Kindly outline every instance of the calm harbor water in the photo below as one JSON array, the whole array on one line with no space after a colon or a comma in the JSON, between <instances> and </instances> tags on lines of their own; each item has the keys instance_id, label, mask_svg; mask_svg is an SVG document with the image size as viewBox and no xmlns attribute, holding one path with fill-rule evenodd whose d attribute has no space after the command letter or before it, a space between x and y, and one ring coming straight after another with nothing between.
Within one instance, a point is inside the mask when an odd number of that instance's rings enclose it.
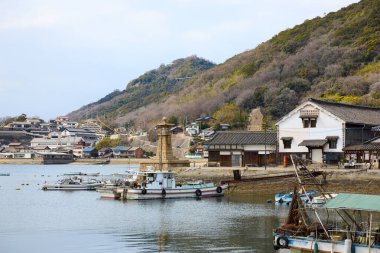
<instances>
[{"instance_id":1,"label":"calm harbor water","mask_svg":"<svg viewBox=\"0 0 380 253\"><path fill-rule=\"evenodd\" d=\"M129 166L95 165L80 166L64 165L0 165L0 173L10 173L10 176L0 176L0 252L13 253L29 252L81 253L158 252L274 252L272 244L272 229L278 226L287 214L288 207L265 203L273 195L232 195L221 198L217 198L197 200L193 199L146 201L120 201L99 199L99 193L90 191L68 192L41 191L41 185L46 181L53 182L59 179L58 175L70 172L98 172L102 174L123 173Z\"/></svg>"}]
</instances>

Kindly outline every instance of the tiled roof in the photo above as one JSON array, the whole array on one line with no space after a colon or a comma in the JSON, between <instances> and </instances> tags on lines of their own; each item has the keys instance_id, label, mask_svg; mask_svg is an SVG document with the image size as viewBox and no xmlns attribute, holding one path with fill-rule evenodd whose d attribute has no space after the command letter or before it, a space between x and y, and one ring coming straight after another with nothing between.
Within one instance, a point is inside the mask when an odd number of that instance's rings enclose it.
<instances>
[{"instance_id":1,"label":"tiled roof","mask_svg":"<svg viewBox=\"0 0 380 253\"><path fill-rule=\"evenodd\" d=\"M362 150L368 151L372 151L376 150L379 151L380 149L380 143L369 143L367 144L363 144L347 146L348 147L343 148L343 151L364 151Z\"/></svg>"},{"instance_id":2,"label":"tiled roof","mask_svg":"<svg viewBox=\"0 0 380 253\"><path fill-rule=\"evenodd\" d=\"M372 125L380 125L380 107L373 107L353 105L341 103L337 103L319 100L311 98L308 100L314 103L328 111L341 119L347 123L354 123L363 124L361 123Z\"/></svg>"},{"instance_id":3,"label":"tiled roof","mask_svg":"<svg viewBox=\"0 0 380 253\"><path fill-rule=\"evenodd\" d=\"M314 139L312 140L303 140L300 144L299 142L298 146L315 147L320 147L326 144L327 142L327 140L325 139Z\"/></svg>"},{"instance_id":4,"label":"tiled roof","mask_svg":"<svg viewBox=\"0 0 380 253\"><path fill-rule=\"evenodd\" d=\"M70 132L85 133L94 133L94 134L96 133L88 129L84 128L66 128L64 129Z\"/></svg>"},{"instance_id":5,"label":"tiled roof","mask_svg":"<svg viewBox=\"0 0 380 253\"><path fill-rule=\"evenodd\" d=\"M213 139L210 140L205 143L207 145L256 145L265 144L266 139L266 144L271 145L275 145L277 141L277 133L268 131L266 133L263 131L259 132L241 131L220 131L222 132L217 132Z\"/></svg>"}]
</instances>

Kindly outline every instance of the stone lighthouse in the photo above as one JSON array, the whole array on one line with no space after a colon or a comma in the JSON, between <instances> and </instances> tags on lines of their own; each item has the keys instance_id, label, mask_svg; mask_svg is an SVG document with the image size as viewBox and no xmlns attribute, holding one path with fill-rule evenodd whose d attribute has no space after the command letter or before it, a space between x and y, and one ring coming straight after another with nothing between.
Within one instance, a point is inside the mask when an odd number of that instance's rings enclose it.
<instances>
[{"instance_id":1,"label":"stone lighthouse","mask_svg":"<svg viewBox=\"0 0 380 253\"><path fill-rule=\"evenodd\" d=\"M168 123L165 116L162 121L156 125L157 136L158 138L157 145L157 149L156 156L151 159L150 161L142 162L140 165L141 170L145 170L147 166L153 166L157 170L168 170L173 167L190 167L190 160L181 160L174 156L173 154L170 129L173 125Z\"/></svg>"}]
</instances>

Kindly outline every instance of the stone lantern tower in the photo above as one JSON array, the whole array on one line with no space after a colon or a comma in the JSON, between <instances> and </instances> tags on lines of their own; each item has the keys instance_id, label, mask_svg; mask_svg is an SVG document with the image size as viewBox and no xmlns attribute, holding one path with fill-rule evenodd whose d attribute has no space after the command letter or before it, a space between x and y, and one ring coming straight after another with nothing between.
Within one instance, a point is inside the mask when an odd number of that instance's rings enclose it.
<instances>
[{"instance_id":1,"label":"stone lantern tower","mask_svg":"<svg viewBox=\"0 0 380 253\"><path fill-rule=\"evenodd\" d=\"M157 144L157 149L156 156L151 159L150 161L142 162L140 165L141 170L145 170L147 166L153 166L157 170L168 170L172 167L190 167L190 160L180 160L176 157L173 154L170 129L173 125L168 123L165 116L162 121L158 124L156 126L157 135L158 139Z\"/></svg>"}]
</instances>

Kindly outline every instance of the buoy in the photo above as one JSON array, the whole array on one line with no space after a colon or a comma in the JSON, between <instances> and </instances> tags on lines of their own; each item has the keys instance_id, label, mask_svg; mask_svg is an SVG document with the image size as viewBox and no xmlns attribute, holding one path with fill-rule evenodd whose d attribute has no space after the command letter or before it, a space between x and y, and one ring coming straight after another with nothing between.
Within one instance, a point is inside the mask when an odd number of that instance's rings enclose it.
<instances>
[{"instance_id":1,"label":"buoy","mask_svg":"<svg viewBox=\"0 0 380 253\"><path fill-rule=\"evenodd\" d=\"M319 251L318 250L318 246L317 241L315 241L314 246L314 253L318 253Z\"/></svg>"}]
</instances>

